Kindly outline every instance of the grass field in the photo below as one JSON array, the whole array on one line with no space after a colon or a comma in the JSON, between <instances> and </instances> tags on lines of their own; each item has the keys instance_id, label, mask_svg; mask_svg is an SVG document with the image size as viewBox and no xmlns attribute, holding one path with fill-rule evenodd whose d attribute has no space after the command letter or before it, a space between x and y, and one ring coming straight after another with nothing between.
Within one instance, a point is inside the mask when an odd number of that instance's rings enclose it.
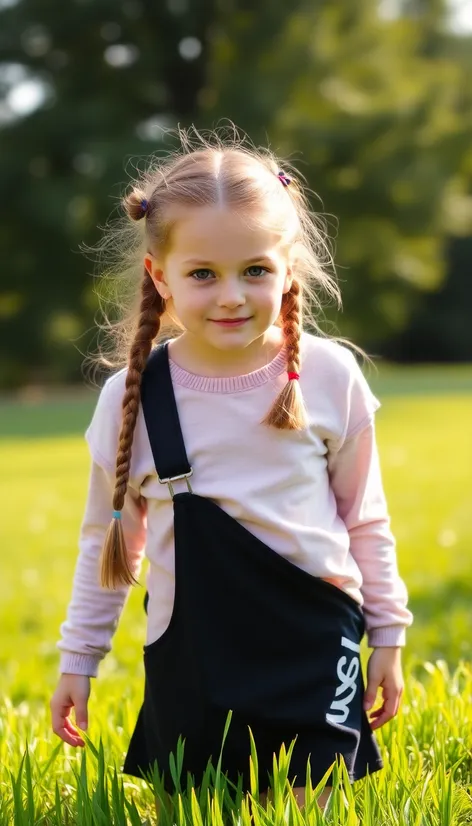
<instances>
[{"instance_id":1,"label":"grass field","mask_svg":"<svg viewBox=\"0 0 472 826\"><path fill-rule=\"evenodd\" d=\"M119 769L140 704L143 681L141 655L144 638L143 588L134 589L124 611L111 653L103 662L98 680L92 682L88 758L61 743L49 729L49 700L56 684L58 657L55 645L69 598L89 461L82 435L93 408L94 394L83 393L26 402L4 401L0 404L1 496L3 507L0 525L2 574L0 581L0 826L70 823L91 824L152 823L152 793L143 783L122 775L110 789L111 809L106 810L105 777L113 778L113 765ZM353 824L472 824L472 368L399 370L383 366L368 378L384 404L377 416L384 480L398 546L399 567L410 594L410 607L415 616L404 655L406 687L401 713L377 734L387 768L332 799L326 822ZM203 821L218 826L230 817L218 812L222 792L214 794L211 807L186 794L173 820L179 824ZM286 789L281 791L267 817L254 805L252 823L305 823ZM233 821L249 825L252 812L244 801L237 802ZM20 764L28 743L27 763ZM121 798L123 779L127 803ZM317 823L314 812L306 821ZM364 668L368 651L363 649ZM101 737L104 753L98 752Z\"/></svg>"}]
</instances>

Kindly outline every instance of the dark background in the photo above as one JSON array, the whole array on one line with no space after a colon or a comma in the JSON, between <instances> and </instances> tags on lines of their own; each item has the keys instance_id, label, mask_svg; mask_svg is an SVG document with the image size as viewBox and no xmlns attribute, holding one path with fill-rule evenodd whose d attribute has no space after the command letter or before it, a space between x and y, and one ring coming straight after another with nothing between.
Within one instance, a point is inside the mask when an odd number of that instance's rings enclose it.
<instances>
[{"instance_id":1,"label":"dark background","mask_svg":"<svg viewBox=\"0 0 472 826\"><path fill-rule=\"evenodd\" d=\"M378 0L158 0L72 0L64 5L50 0L0 0L0 388L9 389L29 384L82 381L82 357L96 344L94 322L98 307L93 261L81 252L81 244L94 245L106 220L116 212L120 194L147 156L173 145L165 130L178 124L208 129L230 118L254 140L292 159L322 200L313 205L328 215L344 302L342 315L327 314L341 332L372 353L403 362L459 362L472 360L472 281L472 37L450 30L445 1L399 2L397 16L386 16Z\"/></svg>"}]
</instances>

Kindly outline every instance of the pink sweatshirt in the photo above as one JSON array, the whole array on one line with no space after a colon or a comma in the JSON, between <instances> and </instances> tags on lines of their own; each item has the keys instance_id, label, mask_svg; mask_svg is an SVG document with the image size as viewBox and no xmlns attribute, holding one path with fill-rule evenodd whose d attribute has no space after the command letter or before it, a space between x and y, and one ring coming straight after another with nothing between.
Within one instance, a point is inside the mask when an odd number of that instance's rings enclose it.
<instances>
[{"instance_id":1,"label":"pink sweatshirt","mask_svg":"<svg viewBox=\"0 0 472 826\"><path fill-rule=\"evenodd\" d=\"M371 391L351 351L337 343L304 333L301 342L302 363L300 381L310 424L304 431L282 431L260 424L286 380L286 355L283 349L271 363L249 374L215 379L189 373L171 361L171 372L187 453L193 469L192 487L195 493L211 499L266 544L304 570L337 585L363 606L369 646L405 646L405 630L414 620L407 607L407 591L398 571L395 547L382 485L374 428L374 414L380 404ZM100 661L111 648L111 641L130 588L125 587L109 592L98 584L98 559L111 517L116 454L126 373L123 369L105 382L86 436L93 460L71 599L58 646L61 652L60 672L96 676ZM149 595L146 645L158 639L170 622L174 593L173 509L168 487L158 482L143 416L140 409L133 444L129 487L121 517L132 567L138 577L144 555L148 560L146 584ZM186 490L185 482L176 482L175 491Z\"/></svg>"}]
</instances>

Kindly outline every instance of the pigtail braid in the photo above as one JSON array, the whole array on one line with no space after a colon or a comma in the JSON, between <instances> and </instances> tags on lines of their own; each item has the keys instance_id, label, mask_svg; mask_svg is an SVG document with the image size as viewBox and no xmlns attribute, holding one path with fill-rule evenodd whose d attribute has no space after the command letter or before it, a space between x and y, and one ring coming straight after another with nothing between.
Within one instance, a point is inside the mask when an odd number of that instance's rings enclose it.
<instances>
[{"instance_id":1,"label":"pigtail braid","mask_svg":"<svg viewBox=\"0 0 472 826\"><path fill-rule=\"evenodd\" d=\"M119 513L123 507L128 484L132 449L132 443L140 405L140 388L142 374L154 340L160 329L161 317L165 309L165 302L156 289L146 269L141 287L142 293L138 325L130 351L122 408L123 412L116 463L116 480L113 498L113 507L117 515L113 517L107 532L101 557L100 580L102 587L113 589L121 585L138 584L130 568L121 519Z\"/></svg>"},{"instance_id":2,"label":"pigtail braid","mask_svg":"<svg viewBox=\"0 0 472 826\"><path fill-rule=\"evenodd\" d=\"M281 311L285 344L287 352L287 373L298 375L300 368L301 305L301 289L298 281L294 278L290 291L283 296ZM290 377L277 398L271 410L262 423L281 429L289 429L296 430L304 428L307 422L306 413L300 386L298 380Z\"/></svg>"}]
</instances>

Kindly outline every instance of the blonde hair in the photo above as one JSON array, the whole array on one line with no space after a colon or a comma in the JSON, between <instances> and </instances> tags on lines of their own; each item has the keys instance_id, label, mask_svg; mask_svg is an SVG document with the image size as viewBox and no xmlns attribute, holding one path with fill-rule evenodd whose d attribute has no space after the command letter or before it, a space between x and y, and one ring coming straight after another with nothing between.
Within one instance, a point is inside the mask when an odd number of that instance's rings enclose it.
<instances>
[{"instance_id":1,"label":"blonde hair","mask_svg":"<svg viewBox=\"0 0 472 826\"><path fill-rule=\"evenodd\" d=\"M307 327L323 335L313 315L323 307L322 296L341 304L339 288L332 272L332 261L322 220L311 212L306 190L292 165L275 157L271 151L254 147L234 129L229 136L218 131L203 135L194 130L178 130L181 148L160 160L153 157L147 168L122 199L123 214L95 248L107 261L104 273L105 300L118 308L118 318L110 320L107 314L101 327L112 339L111 357L100 356L97 361L109 367L127 366L122 422L117 453L113 509L118 512L122 510L128 483L133 437L139 410L141 377L153 344L174 333L179 326L166 302L160 296L143 262L146 252L165 253L170 243L176 208L221 205L237 210L260 225L277 229L290 247L293 279L290 291L283 295L278 323L282 328L287 357L287 373L300 373L300 338L302 330ZM114 516L107 533L101 559L101 585L109 588L136 583L130 568L120 519ZM300 429L306 425L306 415L299 382L289 378L264 420L265 425L281 429ZM115 302L109 288L118 288ZM283 182L279 176L281 169L287 177Z\"/></svg>"}]
</instances>

